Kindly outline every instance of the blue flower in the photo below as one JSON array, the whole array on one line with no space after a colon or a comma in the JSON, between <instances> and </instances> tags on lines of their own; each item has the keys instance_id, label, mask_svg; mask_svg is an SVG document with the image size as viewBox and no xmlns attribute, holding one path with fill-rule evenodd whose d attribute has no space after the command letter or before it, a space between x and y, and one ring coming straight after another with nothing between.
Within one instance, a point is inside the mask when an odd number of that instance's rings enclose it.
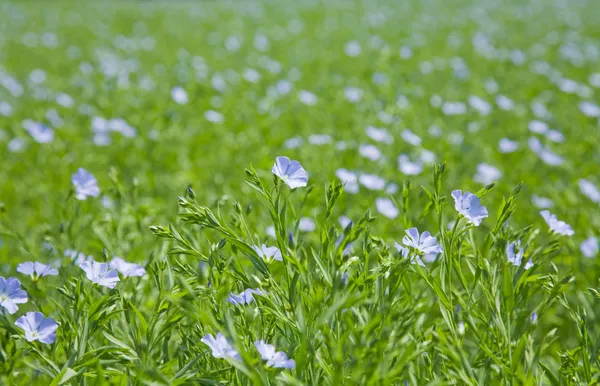
<instances>
[{"instance_id":1,"label":"blue flower","mask_svg":"<svg viewBox=\"0 0 600 386\"><path fill-rule=\"evenodd\" d=\"M263 294L262 290L249 288L237 295L232 293L228 297L227 301L235 305L245 305L250 303L254 301L253 294L258 294L262 295Z\"/></svg>"},{"instance_id":2,"label":"blue flower","mask_svg":"<svg viewBox=\"0 0 600 386\"><path fill-rule=\"evenodd\" d=\"M241 359L238 353L233 347L230 342L226 339L222 333L217 333L216 337L214 337L210 334L205 335L200 341L205 344L211 348L213 357L216 358L229 358L237 360L241 360Z\"/></svg>"},{"instance_id":3,"label":"blue flower","mask_svg":"<svg viewBox=\"0 0 600 386\"><path fill-rule=\"evenodd\" d=\"M93 261L85 261L78 266L85 272L88 279L94 283L111 289L115 287L118 281L120 281L118 274L115 270L109 269L108 264L104 263L100 263Z\"/></svg>"},{"instance_id":4,"label":"blue flower","mask_svg":"<svg viewBox=\"0 0 600 386\"><path fill-rule=\"evenodd\" d=\"M588 258L592 258L596 256L598 254L599 250L599 240L592 236L587 239L580 244L580 249L583 255Z\"/></svg>"},{"instance_id":5,"label":"blue flower","mask_svg":"<svg viewBox=\"0 0 600 386\"><path fill-rule=\"evenodd\" d=\"M89 197L95 197L99 196L100 192L96 178L90 173L86 170L80 167L77 172L72 176L72 182L74 186L75 190L75 195L78 200L85 200Z\"/></svg>"},{"instance_id":6,"label":"blue flower","mask_svg":"<svg viewBox=\"0 0 600 386\"><path fill-rule=\"evenodd\" d=\"M420 235L418 229L413 227L405 231L407 235L404 236L402 241L405 246L410 247L426 256L436 255L443 251L443 249L437 242L437 238L431 236L430 232L426 231L421 234Z\"/></svg>"},{"instance_id":7,"label":"blue flower","mask_svg":"<svg viewBox=\"0 0 600 386\"><path fill-rule=\"evenodd\" d=\"M121 258L116 256L112 260L109 265L109 268L115 269L121 273L125 277L132 277L136 276L138 277L145 276L146 272L145 268L140 265L128 262Z\"/></svg>"},{"instance_id":8,"label":"blue flower","mask_svg":"<svg viewBox=\"0 0 600 386\"><path fill-rule=\"evenodd\" d=\"M517 243L508 243L506 248L506 252L507 258L509 262L510 263L516 266L520 266L521 264L522 258L524 254L524 250L520 247L520 241L515 242Z\"/></svg>"},{"instance_id":9,"label":"blue flower","mask_svg":"<svg viewBox=\"0 0 600 386\"><path fill-rule=\"evenodd\" d=\"M484 218L488 218L488 212L486 207L480 205L480 199L475 195L467 191L463 196L462 190L453 190L452 195L455 202L455 209L470 222L475 226L479 226Z\"/></svg>"},{"instance_id":10,"label":"blue flower","mask_svg":"<svg viewBox=\"0 0 600 386\"><path fill-rule=\"evenodd\" d=\"M569 224L563 221L557 219L556 215L552 214L548 210L544 210L540 212L541 215L549 226L552 232L560 235L571 236L575 233Z\"/></svg>"},{"instance_id":11,"label":"blue flower","mask_svg":"<svg viewBox=\"0 0 600 386\"><path fill-rule=\"evenodd\" d=\"M4 307L9 314L14 314L18 309L17 304L22 304L28 301L27 293L20 288L20 281L13 277L6 279L4 277L0 277L0 306Z\"/></svg>"},{"instance_id":12,"label":"blue flower","mask_svg":"<svg viewBox=\"0 0 600 386\"><path fill-rule=\"evenodd\" d=\"M272 262L274 260L279 261L283 261L281 251L276 246L268 247L264 244L261 246L252 246L252 249L256 252L258 256L262 258L268 263Z\"/></svg>"},{"instance_id":13,"label":"blue flower","mask_svg":"<svg viewBox=\"0 0 600 386\"><path fill-rule=\"evenodd\" d=\"M26 262L18 265L16 270L20 273L31 276L31 278L35 280L42 277L47 276L54 276L58 275L58 270L53 268L49 265L46 265L39 262Z\"/></svg>"},{"instance_id":14,"label":"blue flower","mask_svg":"<svg viewBox=\"0 0 600 386\"><path fill-rule=\"evenodd\" d=\"M278 156L271 172L278 177L292 189L306 186L308 181L308 174L298 161L289 159L288 157L282 156Z\"/></svg>"},{"instance_id":15,"label":"blue flower","mask_svg":"<svg viewBox=\"0 0 600 386\"><path fill-rule=\"evenodd\" d=\"M52 344L55 340L58 325L52 318L45 318L41 312L30 312L16 320L15 325L25 331L25 339L30 342L38 340L43 343L48 344Z\"/></svg>"},{"instance_id":16,"label":"blue flower","mask_svg":"<svg viewBox=\"0 0 600 386\"><path fill-rule=\"evenodd\" d=\"M275 346L268 344L262 340L254 342L254 344L260 354L262 359L267 361L267 367L282 368L291 369L295 368L295 361L292 359L288 359L287 355L283 352L276 352Z\"/></svg>"}]
</instances>

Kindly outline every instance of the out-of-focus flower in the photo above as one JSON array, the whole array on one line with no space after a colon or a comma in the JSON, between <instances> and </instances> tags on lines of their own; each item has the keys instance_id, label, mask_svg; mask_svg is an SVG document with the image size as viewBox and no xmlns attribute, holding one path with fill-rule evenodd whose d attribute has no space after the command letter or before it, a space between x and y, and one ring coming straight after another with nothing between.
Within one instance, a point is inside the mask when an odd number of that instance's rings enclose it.
<instances>
[{"instance_id":1,"label":"out-of-focus flower","mask_svg":"<svg viewBox=\"0 0 600 386\"><path fill-rule=\"evenodd\" d=\"M359 178L359 181L362 185L371 190L383 190L385 187L386 182L383 178L373 174L361 174Z\"/></svg>"},{"instance_id":2,"label":"out-of-focus flower","mask_svg":"<svg viewBox=\"0 0 600 386\"><path fill-rule=\"evenodd\" d=\"M400 212L391 199L387 198L376 198L376 205L378 212L387 217L393 219L397 217Z\"/></svg>"},{"instance_id":3,"label":"out-of-focus flower","mask_svg":"<svg viewBox=\"0 0 600 386\"><path fill-rule=\"evenodd\" d=\"M302 217L299 221L298 228L300 231L307 232L311 232L315 230L316 229L316 225L313 219L311 218L306 217Z\"/></svg>"},{"instance_id":4,"label":"out-of-focus flower","mask_svg":"<svg viewBox=\"0 0 600 386\"><path fill-rule=\"evenodd\" d=\"M554 206L554 204L552 200L548 198L540 196L534 195L532 195L532 203L537 207L543 209L550 208Z\"/></svg>"},{"instance_id":5,"label":"out-of-focus flower","mask_svg":"<svg viewBox=\"0 0 600 386\"><path fill-rule=\"evenodd\" d=\"M477 164L477 172L474 178L475 181L483 184L488 185L492 183L501 178L502 174L499 169L491 165L485 163Z\"/></svg>"},{"instance_id":6,"label":"out-of-focus flower","mask_svg":"<svg viewBox=\"0 0 600 386\"><path fill-rule=\"evenodd\" d=\"M254 344L260 354L262 359L267 361L267 367L282 368L291 369L295 368L295 361L292 359L288 359L286 353L282 352L277 352L274 346L266 343L266 342L261 340L254 342Z\"/></svg>"},{"instance_id":7,"label":"out-of-focus flower","mask_svg":"<svg viewBox=\"0 0 600 386\"><path fill-rule=\"evenodd\" d=\"M249 288L236 295L236 294L231 293L228 298L227 301L235 305L245 305L250 303L254 301L253 294L258 294L262 295L263 294L262 290Z\"/></svg>"},{"instance_id":8,"label":"out-of-focus flower","mask_svg":"<svg viewBox=\"0 0 600 386\"><path fill-rule=\"evenodd\" d=\"M499 148L500 152L505 153L511 153L517 150L518 148L518 142L510 140L511 139L506 138L502 138L499 142Z\"/></svg>"},{"instance_id":9,"label":"out-of-focus flower","mask_svg":"<svg viewBox=\"0 0 600 386\"><path fill-rule=\"evenodd\" d=\"M541 215L549 226L552 232L560 235L571 236L575 233L569 224L563 221L557 219L556 215L552 214L548 210L544 210L540 212Z\"/></svg>"},{"instance_id":10,"label":"out-of-focus flower","mask_svg":"<svg viewBox=\"0 0 600 386\"><path fill-rule=\"evenodd\" d=\"M402 154L397 157L398 168L403 174L408 175L417 175L423 172L423 164L420 162L412 162L406 154Z\"/></svg>"},{"instance_id":11,"label":"out-of-focus flower","mask_svg":"<svg viewBox=\"0 0 600 386\"><path fill-rule=\"evenodd\" d=\"M134 263L130 263L121 258L122 257L115 256L109 264L109 268L115 269L119 272L125 277L140 277L145 275L146 271L144 267L140 265Z\"/></svg>"},{"instance_id":12,"label":"out-of-focus flower","mask_svg":"<svg viewBox=\"0 0 600 386\"><path fill-rule=\"evenodd\" d=\"M72 176L72 182L74 186L75 190L75 197L79 200L85 200L89 197L98 197L100 193L97 180L93 175L83 168L79 168L77 172Z\"/></svg>"},{"instance_id":13,"label":"out-of-focus flower","mask_svg":"<svg viewBox=\"0 0 600 386\"><path fill-rule=\"evenodd\" d=\"M211 349L213 357L221 359L226 358L230 358L236 360L241 360L239 353L235 350L231 344L225 337L222 333L217 333L215 338L210 334L205 335L201 340L201 342L207 345Z\"/></svg>"},{"instance_id":14,"label":"out-of-focus flower","mask_svg":"<svg viewBox=\"0 0 600 386\"><path fill-rule=\"evenodd\" d=\"M581 192L592 201L595 203L600 204L600 192L596 186L591 182L589 180L583 179L579 179L578 182Z\"/></svg>"},{"instance_id":15,"label":"out-of-focus flower","mask_svg":"<svg viewBox=\"0 0 600 386\"><path fill-rule=\"evenodd\" d=\"M596 238L592 236L583 241L580 246L580 249L583 255L587 258L592 258L596 256L598 254L599 250L599 240Z\"/></svg>"}]
</instances>

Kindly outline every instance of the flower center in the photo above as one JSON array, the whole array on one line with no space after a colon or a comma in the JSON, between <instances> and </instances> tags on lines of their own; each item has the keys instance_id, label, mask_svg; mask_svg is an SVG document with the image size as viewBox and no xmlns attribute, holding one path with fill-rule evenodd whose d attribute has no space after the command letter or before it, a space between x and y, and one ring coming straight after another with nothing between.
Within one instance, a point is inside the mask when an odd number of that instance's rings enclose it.
<instances>
[{"instance_id":1,"label":"flower center","mask_svg":"<svg viewBox=\"0 0 600 386\"><path fill-rule=\"evenodd\" d=\"M8 300L8 296L5 294L0 294L0 303L4 302L4 301Z\"/></svg>"}]
</instances>

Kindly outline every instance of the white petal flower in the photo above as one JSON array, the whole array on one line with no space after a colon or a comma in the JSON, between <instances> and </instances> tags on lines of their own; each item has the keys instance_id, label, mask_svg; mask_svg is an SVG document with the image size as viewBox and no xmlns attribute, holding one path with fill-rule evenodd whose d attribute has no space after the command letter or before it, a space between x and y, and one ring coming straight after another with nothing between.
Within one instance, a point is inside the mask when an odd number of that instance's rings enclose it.
<instances>
[{"instance_id":1,"label":"white petal flower","mask_svg":"<svg viewBox=\"0 0 600 386\"><path fill-rule=\"evenodd\" d=\"M134 263L130 263L119 257L115 256L111 261L109 265L110 269L115 269L121 273L125 277L138 277L145 276L146 272L145 268L140 265Z\"/></svg>"},{"instance_id":2,"label":"white petal flower","mask_svg":"<svg viewBox=\"0 0 600 386\"><path fill-rule=\"evenodd\" d=\"M288 157L282 156L278 156L271 172L278 177L292 189L306 186L308 181L308 174L298 161L289 159Z\"/></svg>"},{"instance_id":3,"label":"white petal flower","mask_svg":"<svg viewBox=\"0 0 600 386\"><path fill-rule=\"evenodd\" d=\"M376 205L378 212L387 217L393 219L397 217L400 212L391 199L387 198L376 198Z\"/></svg>"},{"instance_id":4,"label":"white petal flower","mask_svg":"<svg viewBox=\"0 0 600 386\"><path fill-rule=\"evenodd\" d=\"M453 190L452 195L455 202L455 209L470 222L475 226L479 226L484 218L488 217L487 207L481 206L479 197L467 191L463 195L462 190Z\"/></svg>"},{"instance_id":5,"label":"white petal flower","mask_svg":"<svg viewBox=\"0 0 600 386\"><path fill-rule=\"evenodd\" d=\"M93 261L85 261L78 266L85 272L88 279L94 283L111 289L115 287L120 280L116 271L109 268L108 264L104 263L100 263Z\"/></svg>"},{"instance_id":6,"label":"white petal flower","mask_svg":"<svg viewBox=\"0 0 600 386\"><path fill-rule=\"evenodd\" d=\"M213 357L221 359L224 358L229 358L237 360L241 360L241 359L238 353L231 344L225 337L222 333L217 333L216 337L214 337L210 334L205 335L201 340L201 342L207 345L211 349Z\"/></svg>"},{"instance_id":7,"label":"white petal flower","mask_svg":"<svg viewBox=\"0 0 600 386\"><path fill-rule=\"evenodd\" d=\"M74 186L75 190L75 197L79 200L85 200L89 197L98 197L100 193L97 180L93 175L83 168L79 168L77 172L72 176L72 182Z\"/></svg>"},{"instance_id":8,"label":"white petal flower","mask_svg":"<svg viewBox=\"0 0 600 386\"><path fill-rule=\"evenodd\" d=\"M437 243L437 238L432 236L427 230L420 235L418 229L413 227L405 231L407 235L404 236L402 242L406 246L412 248L424 255L436 255L443 252L443 248Z\"/></svg>"},{"instance_id":9,"label":"white petal flower","mask_svg":"<svg viewBox=\"0 0 600 386\"><path fill-rule=\"evenodd\" d=\"M549 211L545 210L540 212L540 213L546 222L549 226L552 232L560 235L571 236L575 233L569 224L563 221L557 219L556 215L552 214Z\"/></svg>"},{"instance_id":10,"label":"white petal flower","mask_svg":"<svg viewBox=\"0 0 600 386\"><path fill-rule=\"evenodd\" d=\"M274 346L266 343L266 342L261 340L254 343L262 359L267 361L267 367L294 369L295 367L295 361L292 359L288 359L287 355L283 352L277 352Z\"/></svg>"},{"instance_id":11,"label":"white petal flower","mask_svg":"<svg viewBox=\"0 0 600 386\"><path fill-rule=\"evenodd\" d=\"M281 252L278 247L273 246L269 247L264 244L261 246L252 246L252 249L256 252L258 256L262 258L268 263L274 261L283 261Z\"/></svg>"},{"instance_id":12,"label":"white petal flower","mask_svg":"<svg viewBox=\"0 0 600 386\"><path fill-rule=\"evenodd\" d=\"M581 251L583 255L587 258L592 258L596 256L598 254L599 250L599 241L597 238L593 237L589 237L581 243L580 248Z\"/></svg>"}]
</instances>

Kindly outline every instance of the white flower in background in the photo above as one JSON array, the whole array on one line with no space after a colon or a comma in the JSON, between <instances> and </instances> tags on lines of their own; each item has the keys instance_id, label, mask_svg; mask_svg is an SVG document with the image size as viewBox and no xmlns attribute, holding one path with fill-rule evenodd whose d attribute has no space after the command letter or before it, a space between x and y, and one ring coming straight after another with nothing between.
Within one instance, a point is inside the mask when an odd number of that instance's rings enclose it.
<instances>
[{"instance_id":1,"label":"white flower in background","mask_svg":"<svg viewBox=\"0 0 600 386\"><path fill-rule=\"evenodd\" d=\"M344 191L355 194L359 191L358 176L353 172L343 168L341 168L336 170L335 174L338 179L344 184Z\"/></svg>"},{"instance_id":2,"label":"white flower in background","mask_svg":"<svg viewBox=\"0 0 600 386\"><path fill-rule=\"evenodd\" d=\"M455 102L447 101L443 103L442 107L442 111L445 115L450 116L458 115L462 115L466 113L467 109L465 104L461 102Z\"/></svg>"},{"instance_id":3,"label":"white flower in background","mask_svg":"<svg viewBox=\"0 0 600 386\"><path fill-rule=\"evenodd\" d=\"M378 212L387 217L393 219L397 217L399 213L398 209L392 200L388 198L376 198L376 205Z\"/></svg>"},{"instance_id":4,"label":"white flower in background","mask_svg":"<svg viewBox=\"0 0 600 386\"><path fill-rule=\"evenodd\" d=\"M406 129L402 131L401 136L403 140L410 144L414 146L420 146L422 142L421 138L413 132L410 130Z\"/></svg>"},{"instance_id":5,"label":"white flower in background","mask_svg":"<svg viewBox=\"0 0 600 386\"><path fill-rule=\"evenodd\" d=\"M300 147L303 143L304 141L302 137L293 137L286 140L283 145L285 148L292 149Z\"/></svg>"},{"instance_id":6,"label":"white flower in background","mask_svg":"<svg viewBox=\"0 0 600 386\"><path fill-rule=\"evenodd\" d=\"M301 90L300 92L299 90L298 96L299 100L306 105L311 106L312 106L316 105L318 101L318 97L313 93L305 90Z\"/></svg>"},{"instance_id":7,"label":"white flower in background","mask_svg":"<svg viewBox=\"0 0 600 386\"><path fill-rule=\"evenodd\" d=\"M468 100L470 106L474 109L478 111L481 115L485 116L489 114L492 110L491 106L488 102L481 98L477 96L471 95Z\"/></svg>"},{"instance_id":8,"label":"white flower in background","mask_svg":"<svg viewBox=\"0 0 600 386\"><path fill-rule=\"evenodd\" d=\"M278 156L272 169L272 173L278 177L292 189L306 186L308 181L308 176L306 171L297 160L291 160L285 156Z\"/></svg>"},{"instance_id":9,"label":"white flower in background","mask_svg":"<svg viewBox=\"0 0 600 386\"><path fill-rule=\"evenodd\" d=\"M385 179L374 174L361 174L359 178L359 182L369 190L384 190L386 183Z\"/></svg>"},{"instance_id":10,"label":"white flower in background","mask_svg":"<svg viewBox=\"0 0 600 386\"><path fill-rule=\"evenodd\" d=\"M85 272L87 278L94 283L111 289L115 288L116 284L120 281L118 274L115 270L109 268L108 264L104 263L100 263L93 261L85 261L78 266Z\"/></svg>"},{"instance_id":11,"label":"white flower in background","mask_svg":"<svg viewBox=\"0 0 600 386\"><path fill-rule=\"evenodd\" d=\"M258 351L262 359L267 361L267 367L293 369L295 368L295 361L292 359L288 359L287 355L283 352L277 352L274 346L266 343L265 341L260 340L253 343Z\"/></svg>"},{"instance_id":12,"label":"white flower in background","mask_svg":"<svg viewBox=\"0 0 600 386\"><path fill-rule=\"evenodd\" d=\"M385 193L389 195L393 195L397 193L399 189L398 185L392 182L390 182L385 189Z\"/></svg>"},{"instance_id":13,"label":"white flower in background","mask_svg":"<svg viewBox=\"0 0 600 386\"><path fill-rule=\"evenodd\" d=\"M316 225L313 219L308 217L301 217L298 224L298 229L303 232L311 232L315 230L316 229Z\"/></svg>"},{"instance_id":14,"label":"white flower in background","mask_svg":"<svg viewBox=\"0 0 600 386\"><path fill-rule=\"evenodd\" d=\"M503 110L508 111L513 109L514 107L514 102L510 99L504 95L500 95L496 97L496 104Z\"/></svg>"},{"instance_id":15,"label":"white flower in background","mask_svg":"<svg viewBox=\"0 0 600 386\"><path fill-rule=\"evenodd\" d=\"M346 87L344 91L345 98L350 102L352 103L356 103L358 102L362 99L364 92L362 89L355 87Z\"/></svg>"},{"instance_id":16,"label":"white flower in background","mask_svg":"<svg viewBox=\"0 0 600 386\"><path fill-rule=\"evenodd\" d=\"M258 294L263 295L262 290L249 288L238 294L231 293L228 297L227 301L235 305L245 305L249 304L254 301L254 294Z\"/></svg>"},{"instance_id":17,"label":"white flower in background","mask_svg":"<svg viewBox=\"0 0 600 386\"><path fill-rule=\"evenodd\" d=\"M591 236L585 240L580 244L580 249L583 255L587 258L592 258L596 256L598 254L599 250L599 240L595 237Z\"/></svg>"},{"instance_id":18,"label":"white flower in background","mask_svg":"<svg viewBox=\"0 0 600 386\"><path fill-rule=\"evenodd\" d=\"M557 143L562 143L566 140L565 139L564 135L560 132L556 130L549 130L546 134L546 138L551 141Z\"/></svg>"},{"instance_id":19,"label":"white flower in background","mask_svg":"<svg viewBox=\"0 0 600 386\"><path fill-rule=\"evenodd\" d=\"M420 174L423 170L423 164L417 161L415 162L410 161L409 156L402 154L397 158L398 168L403 174L408 175L416 175Z\"/></svg>"},{"instance_id":20,"label":"white flower in background","mask_svg":"<svg viewBox=\"0 0 600 386\"><path fill-rule=\"evenodd\" d=\"M242 75L245 80L251 83L257 83L260 79L261 78L260 73L256 70L252 68L248 68L244 70L243 75Z\"/></svg>"},{"instance_id":21,"label":"white flower in background","mask_svg":"<svg viewBox=\"0 0 600 386\"><path fill-rule=\"evenodd\" d=\"M72 182L74 186L75 190L75 197L79 200L85 200L89 197L98 197L100 193L97 180L93 175L83 168L79 168L77 172L72 176Z\"/></svg>"},{"instance_id":22,"label":"white flower in background","mask_svg":"<svg viewBox=\"0 0 600 386\"><path fill-rule=\"evenodd\" d=\"M3 101L0 101L0 115L6 117L12 116L13 108L8 102Z\"/></svg>"},{"instance_id":23,"label":"white flower in background","mask_svg":"<svg viewBox=\"0 0 600 386\"><path fill-rule=\"evenodd\" d=\"M481 206L479 197L467 191L463 194L462 190L453 190L452 195L455 202L455 209L471 223L476 226L479 226L483 220L488 217L487 207Z\"/></svg>"},{"instance_id":24,"label":"white flower in background","mask_svg":"<svg viewBox=\"0 0 600 386\"><path fill-rule=\"evenodd\" d=\"M554 204L552 200L548 198L540 196L534 195L532 195L532 203L537 207L543 209L550 208L554 206Z\"/></svg>"},{"instance_id":25,"label":"white flower in background","mask_svg":"<svg viewBox=\"0 0 600 386\"><path fill-rule=\"evenodd\" d=\"M210 334L205 335L201 340L201 342L207 345L211 349L213 357L219 359L228 358L236 360L241 360L239 353L235 350L231 344L225 337L222 333L217 333L215 338Z\"/></svg>"},{"instance_id":26,"label":"white flower in background","mask_svg":"<svg viewBox=\"0 0 600 386\"><path fill-rule=\"evenodd\" d=\"M146 272L145 268L140 265L134 263L130 263L119 257L115 256L109 264L110 269L115 269L121 273L125 277L138 277L145 276Z\"/></svg>"},{"instance_id":27,"label":"white flower in background","mask_svg":"<svg viewBox=\"0 0 600 386\"><path fill-rule=\"evenodd\" d=\"M588 117L593 117L591 118L600 117L600 107L597 105L591 102L587 101L584 101L579 104L579 108L582 113Z\"/></svg>"},{"instance_id":28,"label":"white flower in background","mask_svg":"<svg viewBox=\"0 0 600 386\"><path fill-rule=\"evenodd\" d=\"M600 204L600 191L591 181L584 179L579 179L578 182L581 192L588 198L595 203Z\"/></svg>"},{"instance_id":29,"label":"white flower in background","mask_svg":"<svg viewBox=\"0 0 600 386\"><path fill-rule=\"evenodd\" d=\"M393 143L393 138L386 129L382 128L377 128L372 126L368 126L365 130L366 134L373 140L379 142L389 144Z\"/></svg>"},{"instance_id":30,"label":"white flower in background","mask_svg":"<svg viewBox=\"0 0 600 386\"><path fill-rule=\"evenodd\" d=\"M171 96L174 101L178 104L182 105L187 104L189 100L188 95L185 89L179 86L178 86L171 89Z\"/></svg>"},{"instance_id":31,"label":"white flower in background","mask_svg":"<svg viewBox=\"0 0 600 386\"><path fill-rule=\"evenodd\" d=\"M41 143L51 143L54 139L54 130L51 128L41 123L27 119L22 122L23 128L29 133L36 142Z\"/></svg>"},{"instance_id":32,"label":"white flower in background","mask_svg":"<svg viewBox=\"0 0 600 386\"><path fill-rule=\"evenodd\" d=\"M421 161L422 162L426 164L434 164L436 160L436 156L433 152L426 149L421 149L421 153L420 153L419 157Z\"/></svg>"},{"instance_id":33,"label":"white flower in background","mask_svg":"<svg viewBox=\"0 0 600 386\"><path fill-rule=\"evenodd\" d=\"M347 56L352 57L356 57L360 55L362 51L360 43L356 41L350 41L345 44L345 52Z\"/></svg>"},{"instance_id":34,"label":"white flower in background","mask_svg":"<svg viewBox=\"0 0 600 386\"><path fill-rule=\"evenodd\" d=\"M255 245L251 248L256 252L259 257L264 259L267 263L271 263L273 261L283 261L281 252L278 247L273 246L269 247L264 244L260 246Z\"/></svg>"},{"instance_id":35,"label":"white flower in background","mask_svg":"<svg viewBox=\"0 0 600 386\"><path fill-rule=\"evenodd\" d=\"M376 161L380 159L382 156L381 152L375 145L369 144L361 144L359 147L359 153L364 157L372 161Z\"/></svg>"},{"instance_id":36,"label":"white flower in background","mask_svg":"<svg viewBox=\"0 0 600 386\"><path fill-rule=\"evenodd\" d=\"M332 140L331 136L327 134L313 134L309 136L308 140L310 144L317 145L324 145L329 144L333 141Z\"/></svg>"},{"instance_id":37,"label":"white flower in background","mask_svg":"<svg viewBox=\"0 0 600 386\"><path fill-rule=\"evenodd\" d=\"M563 221L557 219L556 215L552 214L548 210L544 210L540 212L540 213L550 228L552 232L560 235L571 236L575 233L569 224Z\"/></svg>"},{"instance_id":38,"label":"white flower in background","mask_svg":"<svg viewBox=\"0 0 600 386\"><path fill-rule=\"evenodd\" d=\"M224 122L224 118L222 114L214 110L207 110L204 114L205 119L210 122L217 124L221 124Z\"/></svg>"},{"instance_id":39,"label":"white flower in background","mask_svg":"<svg viewBox=\"0 0 600 386\"><path fill-rule=\"evenodd\" d=\"M405 45L400 48L400 52L399 53L401 58L404 59L408 59L412 57L413 53L411 47Z\"/></svg>"},{"instance_id":40,"label":"white flower in background","mask_svg":"<svg viewBox=\"0 0 600 386\"><path fill-rule=\"evenodd\" d=\"M528 125L528 129L533 133L538 134L542 134L546 133L549 129L548 124L544 122L537 120L531 120Z\"/></svg>"},{"instance_id":41,"label":"white flower in background","mask_svg":"<svg viewBox=\"0 0 600 386\"><path fill-rule=\"evenodd\" d=\"M498 146L501 153L511 153L517 150L518 148L518 142L510 140L511 139L506 138L502 138L499 142Z\"/></svg>"},{"instance_id":42,"label":"white flower in background","mask_svg":"<svg viewBox=\"0 0 600 386\"><path fill-rule=\"evenodd\" d=\"M475 181L485 185L489 185L497 180L503 176L500 170L495 167L485 163L480 163L482 164L477 165L477 172L474 178Z\"/></svg>"}]
</instances>

